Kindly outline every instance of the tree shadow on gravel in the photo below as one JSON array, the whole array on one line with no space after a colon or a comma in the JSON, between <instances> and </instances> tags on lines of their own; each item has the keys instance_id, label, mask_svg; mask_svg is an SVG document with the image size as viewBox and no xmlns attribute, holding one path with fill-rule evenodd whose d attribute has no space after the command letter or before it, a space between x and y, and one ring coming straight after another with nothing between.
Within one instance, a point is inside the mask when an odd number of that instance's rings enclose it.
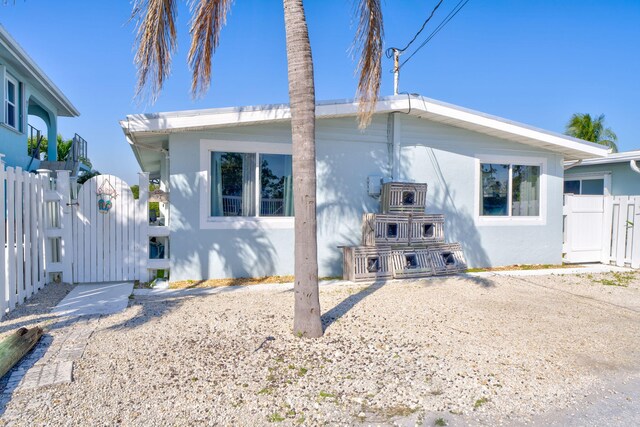
<instances>
[{"instance_id":1,"label":"tree shadow on gravel","mask_svg":"<svg viewBox=\"0 0 640 427\"><path fill-rule=\"evenodd\" d=\"M30 328L36 325L46 327L46 329L55 329L66 325L65 318L51 313L51 312L68 294L76 286L68 284L48 284L10 311L2 316L0 323L0 337L1 337L22 327Z\"/></svg>"},{"instance_id":2,"label":"tree shadow on gravel","mask_svg":"<svg viewBox=\"0 0 640 427\"><path fill-rule=\"evenodd\" d=\"M493 288L495 287L495 283L491 280L486 277L476 276L471 275L467 274L463 274L459 276L458 277L465 281L470 282L471 282L484 288Z\"/></svg>"},{"instance_id":3,"label":"tree shadow on gravel","mask_svg":"<svg viewBox=\"0 0 640 427\"><path fill-rule=\"evenodd\" d=\"M363 287L357 292L349 296L321 316L322 324L325 331L335 322L345 315L350 310L366 297L383 287L388 282L385 280L380 280L367 284L363 284Z\"/></svg>"},{"instance_id":4,"label":"tree shadow on gravel","mask_svg":"<svg viewBox=\"0 0 640 427\"><path fill-rule=\"evenodd\" d=\"M138 296L134 296L127 307L126 311L135 310L135 314L118 323L111 325L107 329L111 330L134 329L154 319L160 318L179 308L193 298L198 298L199 293L182 293L178 295L146 296L142 297Z\"/></svg>"}]
</instances>

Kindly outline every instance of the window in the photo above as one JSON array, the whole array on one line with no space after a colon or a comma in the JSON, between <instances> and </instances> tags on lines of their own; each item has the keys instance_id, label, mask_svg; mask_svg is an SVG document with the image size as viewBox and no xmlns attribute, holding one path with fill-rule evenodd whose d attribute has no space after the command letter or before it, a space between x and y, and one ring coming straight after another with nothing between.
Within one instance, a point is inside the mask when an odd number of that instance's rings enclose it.
<instances>
[{"instance_id":1,"label":"window","mask_svg":"<svg viewBox=\"0 0 640 427\"><path fill-rule=\"evenodd\" d=\"M517 217L535 217L540 216L540 188L541 166L537 165L490 163L480 163L481 176L480 183L480 216Z\"/></svg>"},{"instance_id":2,"label":"window","mask_svg":"<svg viewBox=\"0 0 640 427\"><path fill-rule=\"evenodd\" d=\"M605 195L605 182L604 178L585 178L583 179L572 179L564 181L564 194L590 195Z\"/></svg>"},{"instance_id":3,"label":"window","mask_svg":"<svg viewBox=\"0 0 640 427\"><path fill-rule=\"evenodd\" d=\"M213 151L211 155L211 186L210 217L227 217L231 216L248 217L262 216L266 217L293 216L293 195L292 164L291 155L225 152L219 152Z\"/></svg>"},{"instance_id":4,"label":"window","mask_svg":"<svg viewBox=\"0 0 640 427\"><path fill-rule=\"evenodd\" d=\"M18 93L19 86L17 82L11 77L7 75L5 81L5 124L17 130L19 121L19 91Z\"/></svg>"}]
</instances>

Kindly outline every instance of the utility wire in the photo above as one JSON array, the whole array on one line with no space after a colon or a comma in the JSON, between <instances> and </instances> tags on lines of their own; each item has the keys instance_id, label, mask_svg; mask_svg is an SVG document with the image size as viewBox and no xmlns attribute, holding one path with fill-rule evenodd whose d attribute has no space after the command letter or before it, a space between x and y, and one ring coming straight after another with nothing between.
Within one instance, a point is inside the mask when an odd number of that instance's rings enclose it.
<instances>
[{"instance_id":1,"label":"utility wire","mask_svg":"<svg viewBox=\"0 0 640 427\"><path fill-rule=\"evenodd\" d=\"M436 28L418 48L406 59L399 65L398 69L401 69L418 51L422 48L443 28L451 21L470 0L460 0L460 1Z\"/></svg>"},{"instance_id":2,"label":"utility wire","mask_svg":"<svg viewBox=\"0 0 640 427\"><path fill-rule=\"evenodd\" d=\"M440 0L431 12L428 18L425 20L420 29L408 43L405 47L401 49L397 48L390 48L386 50L386 57L391 58L395 49L399 52L403 52L411 46L411 45L417 38L424 29L429 21L434 15L436 11L443 2L445 0Z\"/></svg>"}]
</instances>

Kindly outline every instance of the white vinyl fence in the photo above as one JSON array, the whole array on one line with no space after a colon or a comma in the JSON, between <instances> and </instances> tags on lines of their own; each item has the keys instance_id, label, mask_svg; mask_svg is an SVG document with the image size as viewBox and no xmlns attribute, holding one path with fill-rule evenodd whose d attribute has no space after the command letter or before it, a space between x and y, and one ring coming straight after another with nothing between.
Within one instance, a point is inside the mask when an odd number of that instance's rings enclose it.
<instances>
[{"instance_id":1,"label":"white vinyl fence","mask_svg":"<svg viewBox=\"0 0 640 427\"><path fill-rule=\"evenodd\" d=\"M640 268L640 196L610 196L605 198L604 204L605 216L604 220L605 236L602 252L602 262L619 266L629 266L633 268Z\"/></svg>"},{"instance_id":2,"label":"white vinyl fence","mask_svg":"<svg viewBox=\"0 0 640 427\"><path fill-rule=\"evenodd\" d=\"M115 281L148 281L151 270L169 269L168 248L169 231L166 222L160 226L150 226L148 217L149 179L147 174L140 174L140 198L134 201L130 187L116 177L103 175L91 179L79 189L79 197L72 199L71 182L68 171L58 171L56 179L51 178L49 171L41 171L37 174L27 172L19 168L5 167L0 157L0 223L4 227L0 233L0 316L11 310L51 282L85 283ZM113 183L118 195L113 201L113 208L107 213L96 212L97 201L96 190L106 179ZM149 251L150 243L162 246L163 257L150 260Z\"/></svg>"},{"instance_id":3,"label":"white vinyl fence","mask_svg":"<svg viewBox=\"0 0 640 427\"><path fill-rule=\"evenodd\" d=\"M51 182L48 176L31 174L18 168L4 168L4 164L0 160L0 223L4 227L0 233L0 315L22 303L45 285L47 281L46 270L45 247L52 244L51 239L44 238L48 229L47 218L52 218L58 214L59 204L50 205L45 202L50 191ZM56 247L59 253L61 248Z\"/></svg>"},{"instance_id":4,"label":"white vinyl fence","mask_svg":"<svg viewBox=\"0 0 640 427\"><path fill-rule=\"evenodd\" d=\"M640 196L601 196L565 195L564 212L564 259L568 262L599 262L634 268L640 268Z\"/></svg>"}]
</instances>

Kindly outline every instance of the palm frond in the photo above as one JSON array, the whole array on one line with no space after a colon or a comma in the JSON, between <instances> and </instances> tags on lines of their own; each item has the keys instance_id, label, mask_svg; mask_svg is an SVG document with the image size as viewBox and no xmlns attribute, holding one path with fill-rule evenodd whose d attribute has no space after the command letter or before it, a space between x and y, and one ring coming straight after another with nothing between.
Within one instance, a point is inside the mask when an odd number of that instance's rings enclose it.
<instances>
[{"instance_id":1,"label":"palm frond","mask_svg":"<svg viewBox=\"0 0 640 427\"><path fill-rule=\"evenodd\" d=\"M614 152L619 151L616 144L617 136L612 129L604 126L605 119L605 115L601 114L594 118L589 114L575 113L570 119L565 128L565 134L573 137L607 146Z\"/></svg>"},{"instance_id":2,"label":"palm frond","mask_svg":"<svg viewBox=\"0 0 640 427\"><path fill-rule=\"evenodd\" d=\"M354 47L360 54L358 65L359 80L357 94L359 105L359 126L362 130L370 123L378 97L381 78L381 63L383 48L383 38L384 34L382 14L380 0L360 0L356 12L358 26L354 42Z\"/></svg>"},{"instance_id":3,"label":"palm frond","mask_svg":"<svg viewBox=\"0 0 640 427\"><path fill-rule=\"evenodd\" d=\"M171 57L176 45L176 32L175 23L177 11L177 2L173 0L136 0L133 9L131 19L137 21L137 31L136 40L137 50L134 61L138 71L137 76L136 97L141 97L147 89L150 101L155 101L166 79L170 75Z\"/></svg>"},{"instance_id":4,"label":"palm frond","mask_svg":"<svg viewBox=\"0 0 640 427\"><path fill-rule=\"evenodd\" d=\"M192 71L192 83L191 92L194 97L203 94L209 88L211 79L211 68L212 56L219 44L219 34L226 21L227 14L233 0L194 0L192 4L192 18L190 28L190 32L192 36L191 46L188 55L188 59L189 65Z\"/></svg>"}]
</instances>

